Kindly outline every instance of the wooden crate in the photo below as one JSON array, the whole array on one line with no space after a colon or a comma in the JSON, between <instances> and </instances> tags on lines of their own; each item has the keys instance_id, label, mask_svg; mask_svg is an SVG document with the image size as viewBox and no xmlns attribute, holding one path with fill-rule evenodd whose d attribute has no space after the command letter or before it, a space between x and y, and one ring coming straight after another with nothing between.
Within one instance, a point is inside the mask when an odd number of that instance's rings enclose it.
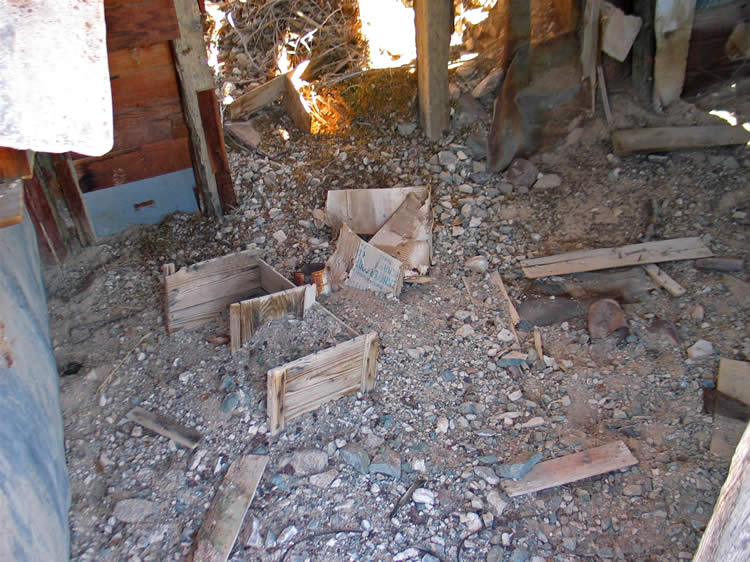
<instances>
[{"instance_id":1,"label":"wooden crate","mask_svg":"<svg viewBox=\"0 0 750 562\"><path fill-rule=\"evenodd\" d=\"M293 284L260 258L257 252L252 249L190 265L175 272L175 264L165 264L162 270L164 275L166 328L170 335L182 329L193 329L219 317L231 304L266 293L276 293L296 288Z\"/></svg>"},{"instance_id":2,"label":"wooden crate","mask_svg":"<svg viewBox=\"0 0 750 562\"><path fill-rule=\"evenodd\" d=\"M377 333L371 332L332 347L296 360L268 371L267 376L267 411L269 428L272 434L276 434L285 427L286 422L298 416L316 409L325 403L358 391L367 392L375 388L379 343Z\"/></svg>"}]
</instances>

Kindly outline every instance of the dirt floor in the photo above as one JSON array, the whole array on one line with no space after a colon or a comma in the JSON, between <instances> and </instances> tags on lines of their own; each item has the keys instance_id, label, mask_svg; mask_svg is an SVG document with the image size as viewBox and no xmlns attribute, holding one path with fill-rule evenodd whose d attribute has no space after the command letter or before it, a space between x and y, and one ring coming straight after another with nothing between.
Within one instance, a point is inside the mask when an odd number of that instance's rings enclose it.
<instances>
[{"instance_id":1,"label":"dirt floor","mask_svg":"<svg viewBox=\"0 0 750 562\"><path fill-rule=\"evenodd\" d=\"M514 185L507 174L488 173L483 161L472 158L469 127L456 127L436 144L426 141L417 127L413 103L406 115L374 115L340 136L310 136L297 131L280 104L263 111L253 122L262 139L257 151L229 147L239 204L220 224L200 216L172 215L157 226L133 228L81 251L62 266L45 268L54 350L58 361L73 504L71 515L73 560L182 560L230 463L247 452L270 456L231 560L571 560L575 559L668 560L692 558L727 473L729 460L710 453L712 417L703 413L703 388L715 380L720 357L750 361L749 297L720 272L697 270L691 260L660 264L687 292L676 298L653 286L622 303L628 331L592 341L583 312L591 294L582 294L574 314L540 327L546 361L538 359L530 335L521 342L529 362L510 366L501 357L511 325L505 301L488 276L498 270L518 308L534 305L547 315L555 301L520 271L519 260L558 252L698 235L716 255L749 259L750 153L742 146L615 158L601 113L574 121L568 132L528 159L544 174L558 174L561 185L547 189ZM335 248L329 227L317 226L311 212L324 207L328 189L430 185L434 199L434 263L429 284L407 285L398 299L347 288L318 301L358 332L378 331L381 345L375 391L343 398L293 420L275 437L267 426L265 370L341 339L323 318L287 319L266 327L235 356L226 344L228 318L168 337L163 320L161 266L169 262L179 267L250 247L288 278L305 264L325 261ZM513 499L507 497L497 477L511 464L539 452L545 460L622 440L639 460L633 467ZM731 111L740 123L750 122L750 98L740 84L726 83L690 102L680 101L661 115L633 103L626 85L611 85L616 128L721 123L709 110ZM163 413L204 434L194 452L129 421L124 415L136 405ZM701 338L713 343L712 354L689 360L686 350ZM468 91L484 76L451 74L455 90ZM481 99L475 124L487 126L492 98ZM471 271L465 262L478 254L488 258L489 272ZM419 479L419 492L393 514L397 500ZM748 281L747 266L732 277ZM454 123L463 109L454 105Z\"/></svg>"}]
</instances>

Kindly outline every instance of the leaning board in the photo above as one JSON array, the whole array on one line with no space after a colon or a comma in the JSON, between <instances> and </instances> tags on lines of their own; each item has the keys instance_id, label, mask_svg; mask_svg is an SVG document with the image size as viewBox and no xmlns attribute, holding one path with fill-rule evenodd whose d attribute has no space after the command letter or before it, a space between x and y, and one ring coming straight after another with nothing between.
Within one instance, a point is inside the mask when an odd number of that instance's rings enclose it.
<instances>
[{"instance_id":1,"label":"leaning board","mask_svg":"<svg viewBox=\"0 0 750 562\"><path fill-rule=\"evenodd\" d=\"M675 239L616 247L572 252L521 261L520 265L526 277L533 278L574 273L604 269L680 260L708 257L714 255L698 237Z\"/></svg>"}]
</instances>

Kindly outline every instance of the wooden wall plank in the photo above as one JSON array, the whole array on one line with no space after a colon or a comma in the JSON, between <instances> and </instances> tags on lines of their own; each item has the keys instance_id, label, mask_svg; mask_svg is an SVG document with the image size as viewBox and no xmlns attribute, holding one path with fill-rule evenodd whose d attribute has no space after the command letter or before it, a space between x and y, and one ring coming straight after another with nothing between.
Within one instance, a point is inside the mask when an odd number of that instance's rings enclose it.
<instances>
[{"instance_id":1,"label":"wooden wall plank","mask_svg":"<svg viewBox=\"0 0 750 562\"><path fill-rule=\"evenodd\" d=\"M148 67L138 71L111 78L111 82L113 105L115 113L120 113L129 109L149 106L158 103L178 99L180 95L176 71L172 65L162 65L153 67Z\"/></svg>"},{"instance_id":2,"label":"wooden wall plank","mask_svg":"<svg viewBox=\"0 0 750 562\"><path fill-rule=\"evenodd\" d=\"M170 334L181 329L194 327L220 315L233 303L241 301L257 294L260 289L260 275L258 269L259 258L256 251L246 250L182 268L171 275L165 276L165 284L167 315L167 329Z\"/></svg>"},{"instance_id":3,"label":"wooden wall plank","mask_svg":"<svg viewBox=\"0 0 750 562\"><path fill-rule=\"evenodd\" d=\"M293 283L278 272L278 271L263 260L259 260L259 264L261 280L261 288L268 293L283 291L295 287Z\"/></svg>"},{"instance_id":4,"label":"wooden wall plank","mask_svg":"<svg viewBox=\"0 0 750 562\"><path fill-rule=\"evenodd\" d=\"M286 390L285 386L286 376L285 368L281 367L267 371L267 408L268 426L271 433L275 434L285 427L285 396Z\"/></svg>"},{"instance_id":5,"label":"wooden wall plank","mask_svg":"<svg viewBox=\"0 0 750 562\"><path fill-rule=\"evenodd\" d=\"M124 49L108 52L108 58L109 68L111 77L122 76L143 71L144 69L161 66L173 66L174 63L170 45L168 41L164 41L151 45Z\"/></svg>"},{"instance_id":6,"label":"wooden wall plank","mask_svg":"<svg viewBox=\"0 0 750 562\"><path fill-rule=\"evenodd\" d=\"M20 150L4 147L0 147L0 180L29 179L33 176L33 152L25 150Z\"/></svg>"},{"instance_id":7,"label":"wooden wall plank","mask_svg":"<svg viewBox=\"0 0 750 562\"><path fill-rule=\"evenodd\" d=\"M175 0L175 6L178 16L181 37L172 41L172 47L178 73L186 122L190 133L193 169L201 199L203 211L220 218L222 212L221 202L218 190L216 177L212 169L207 142L201 118L197 92L213 88L215 86L212 74L207 64L206 53L200 14L195 0Z\"/></svg>"},{"instance_id":8,"label":"wooden wall plank","mask_svg":"<svg viewBox=\"0 0 750 562\"><path fill-rule=\"evenodd\" d=\"M174 39L180 36L175 9L172 0L141 0L131 2L105 3L105 18L107 30L107 43L109 51L137 47Z\"/></svg>"},{"instance_id":9,"label":"wooden wall plank","mask_svg":"<svg viewBox=\"0 0 750 562\"><path fill-rule=\"evenodd\" d=\"M237 205L237 200L226 151L220 112L215 90L213 88L197 92L198 104L209 156L215 177L222 210L225 214Z\"/></svg>"},{"instance_id":10,"label":"wooden wall plank","mask_svg":"<svg viewBox=\"0 0 750 562\"><path fill-rule=\"evenodd\" d=\"M191 167L188 138L178 138L154 143L118 153L110 153L102 157L75 160L74 165L78 175L81 188L84 192L88 192L161 175Z\"/></svg>"}]
</instances>

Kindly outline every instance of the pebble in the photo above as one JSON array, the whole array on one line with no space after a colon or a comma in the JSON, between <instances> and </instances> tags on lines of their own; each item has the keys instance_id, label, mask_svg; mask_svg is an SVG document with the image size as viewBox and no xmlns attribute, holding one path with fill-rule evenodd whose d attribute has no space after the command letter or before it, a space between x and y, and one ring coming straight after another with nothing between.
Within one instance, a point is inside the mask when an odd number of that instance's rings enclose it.
<instances>
[{"instance_id":1,"label":"pebble","mask_svg":"<svg viewBox=\"0 0 750 562\"><path fill-rule=\"evenodd\" d=\"M272 235L275 240L280 244L284 243L287 239L287 235L281 230L277 230Z\"/></svg>"},{"instance_id":2,"label":"pebble","mask_svg":"<svg viewBox=\"0 0 750 562\"><path fill-rule=\"evenodd\" d=\"M438 159L440 164L445 167L450 169L451 168L455 169L456 164L458 163L458 159L457 155L450 151L440 151L438 154Z\"/></svg>"},{"instance_id":3,"label":"pebble","mask_svg":"<svg viewBox=\"0 0 750 562\"><path fill-rule=\"evenodd\" d=\"M310 483L315 486L324 489L329 487L332 483L338 476L338 471L332 469L322 473L311 475L309 478Z\"/></svg>"},{"instance_id":4,"label":"pebble","mask_svg":"<svg viewBox=\"0 0 750 562\"><path fill-rule=\"evenodd\" d=\"M293 469L296 476L305 476L320 473L324 471L328 465L328 453L321 449L305 449L295 452L282 458L279 463L279 467L282 468L290 464Z\"/></svg>"},{"instance_id":5,"label":"pebble","mask_svg":"<svg viewBox=\"0 0 750 562\"><path fill-rule=\"evenodd\" d=\"M703 339L699 339L691 346L687 350L687 354L689 359L696 359L713 356L714 352L714 348L711 342Z\"/></svg>"},{"instance_id":6,"label":"pebble","mask_svg":"<svg viewBox=\"0 0 750 562\"><path fill-rule=\"evenodd\" d=\"M506 343L514 341L515 337L513 333L507 328L503 328L497 335L499 340Z\"/></svg>"},{"instance_id":7,"label":"pebble","mask_svg":"<svg viewBox=\"0 0 750 562\"><path fill-rule=\"evenodd\" d=\"M635 496L642 496L642 488L640 484L631 484L623 487L623 494L630 497Z\"/></svg>"},{"instance_id":8,"label":"pebble","mask_svg":"<svg viewBox=\"0 0 750 562\"><path fill-rule=\"evenodd\" d=\"M370 458L367 452L363 449L352 446L347 446L340 451L343 462L363 474L369 473L370 469Z\"/></svg>"},{"instance_id":9,"label":"pebble","mask_svg":"<svg viewBox=\"0 0 750 562\"><path fill-rule=\"evenodd\" d=\"M390 449L387 449L375 455L370 465L370 474L383 474L398 479L401 477L401 463L400 456L394 451Z\"/></svg>"},{"instance_id":10,"label":"pebble","mask_svg":"<svg viewBox=\"0 0 750 562\"><path fill-rule=\"evenodd\" d=\"M428 505L431 506L434 504L436 497L435 493L430 490L426 488L418 488L413 491L412 499L415 503Z\"/></svg>"},{"instance_id":11,"label":"pebble","mask_svg":"<svg viewBox=\"0 0 750 562\"><path fill-rule=\"evenodd\" d=\"M113 515L117 520L127 523L136 523L141 521L153 513L155 509L153 502L142 499L125 499L120 501L114 506Z\"/></svg>"},{"instance_id":12,"label":"pebble","mask_svg":"<svg viewBox=\"0 0 750 562\"><path fill-rule=\"evenodd\" d=\"M514 160L511 164L507 172L507 176L510 181L515 187L528 189L530 187L537 181L538 169L534 164L527 160L519 158Z\"/></svg>"},{"instance_id":13,"label":"pebble","mask_svg":"<svg viewBox=\"0 0 750 562\"><path fill-rule=\"evenodd\" d=\"M592 339L601 339L606 337L616 331L627 326L623 312L618 302L613 299L600 299L589 306L587 313L587 325L588 331Z\"/></svg>"},{"instance_id":14,"label":"pebble","mask_svg":"<svg viewBox=\"0 0 750 562\"><path fill-rule=\"evenodd\" d=\"M483 256L474 256L465 262L465 267L468 269L477 273L484 273L488 270L489 266L489 262L487 258Z\"/></svg>"},{"instance_id":15,"label":"pebble","mask_svg":"<svg viewBox=\"0 0 750 562\"><path fill-rule=\"evenodd\" d=\"M436 433L440 434L444 434L448 432L449 426L449 421L446 417L442 416L437 419L436 428Z\"/></svg>"},{"instance_id":16,"label":"pebble","mask_svg":"<svg viewBox=\"0 0 750 562\"><path fill-rule=\"evenodd\" d=\"M541 461L543 454L539 452L530 457L526 460L522 462L505 464L501 465L496 469L496 473L502 478L510 478L516 480L523 478L537 463Z\"/></svg>"},{"instance_id":17,"label":"pebble","mask_svg":"<svg viewBox=\"0 0 750 562\"><path fill-rule=\"evenodd\" d=\"M558 187L561 185L562 181L559 175L555 174L544 174L539 176L535 183L533 185L533 189L553 189Z\"/></svg>"},{"instance_id":18,"label":"pebble","mask_svg":"<svg viewBox=\"0 0 750 562\"><path fill-rule=\"evenodd\" d=\"M473 335L474 335L474 330L470 325L466 324L465 324L459 328L456 332L456 336L463 338L467 338Z\"/></svg>"},{"instance_id":19,"label":"pebble","mask_svg":"<svg viewBox=\"0 0 750 562\"><path fill-rule=\"evenodd\" d=\"M492 509L495 516L501 516L503 512L508 505L508 502L505 501L497 490L492 489L488 491L486 498L487 502Z\"/></svg>"},{"instance_id":20,"label":"pebble","mask_svg":"<svg viewBox=\"0 0 750 562\"><path fill-rule=\"evenodd\" d=\"M278 543L283 544L289 541L298 534L298 530L296 526L291 525L283 529L278 538Z\"/></svg>"},{"instance_id":21,"label":"pebble","mask_svg":"<svg viewBox=\"0 0 750 562\"><path fill-rule=\"evenodd\" d=\"M491 467L485 466L479 466L474 468L475 474L484 480L484 481L493 486L499 484L500 480Z\"/></svg>"}]
</instances>

